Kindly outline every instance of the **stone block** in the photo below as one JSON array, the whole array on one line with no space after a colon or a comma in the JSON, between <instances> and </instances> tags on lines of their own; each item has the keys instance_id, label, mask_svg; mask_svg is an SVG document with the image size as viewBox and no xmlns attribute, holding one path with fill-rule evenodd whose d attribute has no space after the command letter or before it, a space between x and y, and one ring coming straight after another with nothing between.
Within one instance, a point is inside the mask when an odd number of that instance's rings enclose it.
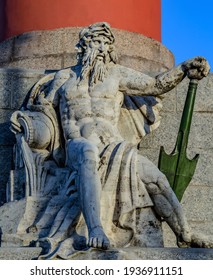
<instances>
[{"instance_id":1,"label":"stone block","mask_svg":"<svg viewBox=\"0 0 213 280\"><path fill-rule=\"evenodd\" d=\"M144 152L144 150L152 148L153 144L153 139L152 134L148 134L144 137L143 137L139 145L139 150L143 150Z\"/></svg>"},{"instance_id":2,"label":"stone block","mask_svg":"<svg viewBox=\"0 0 213 280\"><path fill-rule=\"evenodd\" d=\"M199 82L197 90L195 103L194 112L213 112L213 100L212 96L213 80L213 74L211 73L205 78L204 78L200 81ZM184 81L177 86L177 109L178 111L182 111L187 93L189 81L190 80L186 78Z\"/></svg>"},{"instance_id":3,"label":"stone block","mask_svg":"<svg viewBox=\"0 0 213 280\"><path fill-rule=\"evenodd\" d=\"M159 60L160 48L160 43L150 38L144 36L138 33L135 33L121 30L112 28L113 32L115 36L115 45L119 52L119 56L124 54L130 56L135 56L136 53L140 55L140 56L154 61L158 61Z\"/></svg>"},{"instance_id":4,"label":"stone block","mask_svg":"<svg viewBox=\"0 0 213 280\"><path fill-rule=\"evenodd\" d=\"M15 139L14 135L10 130L9 128L10 124L9 122L12 112L11 110L0 109L0 146L10 146L14 145L15 141Z\"/></svg>"},{"instance_id":5,"label":"stone block","mask_svg":"<svg viewBox=\"0 0 213 280\"><path fill-rule=\"evenodd\" d=\"M0 248L0 260L28 260L37 259L39 255L41 252L41 248L40 248L22 247L20 248Z\"/></svg>"},{"instance_id":6,"label":"stone block","mask_svg":"<svg viewBox=\"0 0 213 280\"><path fill-rule=\"evenodd\" d=\"M167 69L170 69L174 67L175 65L175 58L172 52L163 45L161 43L160 48L159 62L161 63L167 67Z\"/></svg>"},{"instance_id":7,"label":"stone block","mask_svg":"<svg viewBox=\"0 0 213 280\"><path fill-rule=\"evenodd\" d=\"M11 105L11 109L19 109L22 105L28 93L32 87L43 75L44 74L38 73L33 73L33 75L26 75L26 73L24 72L18 71L20 72L15 72L11 75L13 75L13 89L11 89L12 93Z\"/></svg>"},{"instance_id":8,"label":"stone block","mask_svg":"<svg viewBox=\"0 0 213 280\"><path fill-rule=\"evenodd\" d=\"M213 175L212 171L213 161L213 153L212 149L208 149L206 150L202 149L198 149L194 148L196 149L190 149L187 154L189 159L191 159L197 154L199 154L199 157L197 165L195 171L195 173L192 179L191 184L193 185L204 186L208 186L213 187Z\"/></svg>"},{"instance_id":9,"label":"stone block","mask_svg":"<svg viewBox=\"0 0 213 280\"><path fill-rule=\"evenodd\" d=\"M9 122L4 122L6 123L0 123L0 146L11 146L9 145L13 146L15 143L15 137L13 133L11 132L9 128L10 124Z\"/></svg>"},{"instance_id":10,"label":"stone block","mask_svg":"<svg viewBox=\"0 0 213 280\"><path fill-rule=\"evenodd\" d=\"M160 69L162 69L162 71L166 71L166 68L160 65L159 64L158 62L144 58L145 57L137 56L119 55L119 61L118 59L119 64L124 65L122 66L130 67L134 69L144 73L153 76L157 76L155 75L159 74Z\"/></svg>"},{"instance_id":11,"label":"stone block","mask_svg":"<svg viewBox=\"0 0 213 280\"><path fill-rule=\"evenodd\" d=\"M195 112L193 115L192 120L190 132L188 142L188 150L208 149L212 149L213 147L212 134L213 136L213 125L212 127L213 119L213 114L205 113L199 113ZM179 113L171 112L162 112L161 116L162 116L161 122L159 128L152 132L153 140L153 148L163 146L169 150L174 148L178 133L181 120L182 113L178 112Z\"/></svg>"},{"instance_id":12,"label":"stone block","mask_svg":"<svg viewBox=\"0 0 213 280\"><path fill-rule=\"evenodd\" d=\"M213 147L212 134L213 136L213 124L212 126L213 120L213 113L200 113L196 112L193 114L191 128L189 136L189 141L188 145L189 149L212 149Z\"/></svg>"},{"instance_id":13,"label":"stone block","mask_svg":"<svg viewBox=\"0 0 213 280\"><path fill-rule=\"evenodd\" d=\"M6 203L1 207L0 208L0 227L3 234L15 234L19 223L21 218L24 214L26 203L26 202L23 198L22 200ZM2 245L3 247L3 242Z\"/></svg>"},{"instance_id":14,"label":"stone block","mask_svg":"<svg viewBox=\"0 0 213 280\"><path fill-rule=\"evenodd\" d=\"M63 52L63 49L62 32L59 28L56 33L55 30L40 31L36 31L24 33L14 38L14 59L28 57L42 57L46 55L52 55L57 54L57 55Z\"/></svg>"},{"instance_id":15,"label":"stone block","mask_svg":"<svg viewBox=\"0 0 213 280\"><path fill-rule=\"evenodd\" d=\"M19 109L23 102L27 94L33 85L43 76L45 71L37 71L21 69L13 69L4 68L0 69L0 84L3 84L0 88L0 108L2 109ZM3 122L2 116L6 114L6 110L0 110L0 116ZM10 115L12 111L8 110L8 116ZM4 121L9 121L8 117Z\"/></svg>"},{"instance_id":16,"label":"stone block","mask_svg":"<svg viewBox=\"0 0 213 280\"><path fill-rule=\"evenodd\" d=\"M185 248L187 249L173 248L145 248L137 249L129 247L131 248L117 249L104 251L104 250L91 249L87 251L79 252L69 259L80 260L213 260L213 249ZM41 252L41 248L23 247L25 248L0 248L0 260L26 260L37 259Z\"/></svg>"},{"instance_id":17,"label":"stone block","mask_svg":"<svg viewBox=\"0 0 213 280\"><path fill-rule=\"evenodd\" d=\"M118 249L103 251L105 250L90 249L84 252L79 252L70 257L76 260L209 260L213 259L213 249L208 249L188 248L184 249L176 248L136 248L131 247L127 248Z\"/></svg>"},{"instance_id":18,"label":"stone block","mask_svg":"<svg viewBox=\"0 0 213 280\"><path fill-rule=\"evenodd\" d=\"M172 112L162 112L161 117L162 117L161 122L159 128L158 128L152 132L153 142L152 141L153 145L152 148L159 148L160 150L160 146L164 146L166 152L171 153L175 146L178 130L180 122L180 114L179 114Z\"/></svg>"},{"instance_id":19,"label":"stone block","mask_svg":"<svg viewBox=\"0 0 213 280\"><path fill-rule=\"evenodd\" d=\"M63 52L66 54L76 54L76 49L75 51L76 44L77 44L79 40L79 36L78 35L80 31L82 28L77 27L73 27L69 28L69 27L62 30L63 46Z\"/></svg>"},{"instance_id":20,"label":"stone block","mask_svg":"<svg viewBox=\"0 0 213 280\"><path fill-rule=\"evenodd\" d=\"M9 146L0 146L0 205L1 205L5 202L6 194L6 185L8 181L10 169L12 168L12 162L13 148Z\"/></svg>"},{"instance_id":21,"label":"stone block","mask_svg":"<svg viewBox=\"0 0 213 280\"><path fill-rule=\"evenodd\" d=\"M10 109L11 107L11 92L10 88L12 87L13 81L11 76L8 72L2 71L0 71L0 108L3 109Z\"/></svg>"},{"instance_id":22,"label":"stone block","mask_svg":"<svg viewBox=\"0 0 213 280\"><path fill-rule=\"evenodd\" d=\"M0 64L6 62L10 61L13 55L13 49L14 39L12 38L9 39L4 41L0 43Z\"/></svg>"},{"instance_id":23,"label":"stone block","mask_svg":"<svg viewBox=\"0 0 213 280\"><path fill-rule=\"evenodd\" d=\"M177 102L176 89L174 89L172 90L166 94L162 96L162 103L163 107L162 108L162 112L173 112L175 114L177 110Z\"/></svg>"},{"instance_id":24,"label":"stone block","mask_svg":"<svg viewBox=\"0 0 213 280\"><path fill-rule=\"evenodd\" d=\"M158 162L159 154L160 149L158 148L145 148L142 146L140 146L140 153L144 156L146 157L153 163L157 166Z\"/></svg>"},{"instance_id":25,"label":"stone block","mask_svg":"<svg viewBox=\"0 0 213 280\"><path fill-rule=\"evenodd\" d=\"M205 222L212 222L212 215L213 193L213 185L212 187L208 186L197 186L190 184L188 188L186 190L182 199L181 203L183 206L186 216L190 222L202 223Z\"/></svg>"},{"instance_id":26,"label":"stone block","mask_svg":"<svg viewBox=\"0 0 213 280\"><path fill-rule=\"evenodd\" d=\"M65 53L63 56L63 68L69 67L76 64L77 63L76 54L77 53Z\"/></svg>"},{"instance_id":27,"label":"stone block","mask_svg":"<svg viewBox=\"0 0 213 280\"><path fill-rule=\"evenodd\" d=\"M5 63L2 64L2 67L15 68L28 68L29 70L34 69L49 69L54 70L61 69L62 67L62 59L63 59L62 55L48 55L50 56L24 58L13 60L9 62Z\"/></svg>"}]
</instances>

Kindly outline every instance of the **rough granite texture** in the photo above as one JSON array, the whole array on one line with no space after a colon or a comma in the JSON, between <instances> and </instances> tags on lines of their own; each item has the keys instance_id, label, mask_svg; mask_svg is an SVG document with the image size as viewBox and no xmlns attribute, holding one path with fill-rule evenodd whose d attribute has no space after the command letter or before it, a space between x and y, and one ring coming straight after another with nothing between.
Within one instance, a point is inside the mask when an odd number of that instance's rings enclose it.
<instances>
[{"instance_id":1,"label":"rough granite texture","mask_svg":"<svg viewBox=\"0 0 213 280\"><path fill-rule=\"evenodd\" d=\"M213 260L213 249L201 249L195 248L191 249L169 248L145 248L141 249L129 248L118 250L108 250L106 251L94 249L90 249L87 251L77 253L70 259L77 260L137 260ZM0 260L22 260L37 259L42 249L38 248L23 247L21 248L0 248Z\"/></svg>"},{"instance_id":2,"label":"rough granite texture","mask_svg":"<svg viewBox=\"0 0 213 280\"><path fill-rule=\"evenodd\" d=\"M78 34L82 27L71 27L69 28L65 28L47 31L38 31L28 32L9 39L0 44L0 53L4 55L0 55L0 67L21 67L35 69L60 69L75 64L76 60L76 55L75 46L78 41ZM112 29L116 39L115 44L118 51L119 59L120 63L126 66L130 66L138 70L152 74L169 69L173 66L173 55L167 48L157 41L137 33L129 32L116 29Z\"/></svg>"}]
</instances>

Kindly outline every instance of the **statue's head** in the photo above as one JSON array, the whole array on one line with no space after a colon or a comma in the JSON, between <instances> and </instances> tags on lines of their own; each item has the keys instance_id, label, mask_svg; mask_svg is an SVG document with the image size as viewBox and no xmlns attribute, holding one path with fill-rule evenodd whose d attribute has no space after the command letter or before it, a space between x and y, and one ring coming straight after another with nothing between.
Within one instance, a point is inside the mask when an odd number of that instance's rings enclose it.
<instances>
[{"instance_id":1,"label":"statue's head","mask_svg":"<svg viewBox=\"0 0 213 280\"><path fill-rule=\"evenodd\" d=\"M76 46L78 50L78 57L79 63L86 64L92 66L96 59L103 60L104 63L107 63L111 61L115 63L117 62L117 56L115 51L114 42L115 40L109 24L105 22L98 22L87 27L82 30L79 34L79 41Z\"/></svg>"},{"instance_id":2,"label":"statue's head","mask_svg":"<svg viewBox=\"0 0 213 280\"><path fill-rule=\"evenodd\" d=\"M108 23L104 22L98 22L87 27L82 30L79 34L79 41L76 46L78 51L78 62L82 67L80 77L80 82L83 80L88 79L90 88L92 88L94 84L98 81L103 81L106 76L107 76L109 64L112 63L116 64L117 60L117 56L115 50L114 43L115 39L113 34Z\"/></svg>"}]
</instances>

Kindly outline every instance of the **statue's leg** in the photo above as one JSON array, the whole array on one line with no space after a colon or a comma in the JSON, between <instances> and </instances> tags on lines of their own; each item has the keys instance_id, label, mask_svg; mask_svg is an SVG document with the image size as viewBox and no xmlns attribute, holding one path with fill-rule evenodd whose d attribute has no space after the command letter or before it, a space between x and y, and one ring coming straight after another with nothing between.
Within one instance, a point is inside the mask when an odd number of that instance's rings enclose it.
<instances>
[{"instance_id":1,"label":"statue's leg","mask_svg":"<svg viewBox=\"0 0 213 280\"><path fill-rule=\"evenodd\" d=\"M146 158L140 155L139 154L138 163L138 169L139 175L141 179L145 184L148 192L154 204L154 208L157 214L165 220L171 228L177 237L177 241L179 246L186 245L191 242L191 234L189 226L183 212L182 206L180 204L175 194L171 188L164 174L160 172L160 170L151 162Z\"/></svg>"},{"instance_id":2,"label":"statue's leg","mask_svg":"<svg viewBox=\"0 0 213 280\"><path fill-rule=\"evenodd\" d=\"M77 171L77 176L76 183L78 190L80 203L83 215L88 228L89 236L88 245L92 247L107 249L109 246L109 241L104 232L101 224L100 217L100 197L102 188L98 171L99 157L99 153L98 149L94 144L87 140L83 138L79 139L75 139L67 143L67 164L73 169Z\"/></svg>"}]
</instances>

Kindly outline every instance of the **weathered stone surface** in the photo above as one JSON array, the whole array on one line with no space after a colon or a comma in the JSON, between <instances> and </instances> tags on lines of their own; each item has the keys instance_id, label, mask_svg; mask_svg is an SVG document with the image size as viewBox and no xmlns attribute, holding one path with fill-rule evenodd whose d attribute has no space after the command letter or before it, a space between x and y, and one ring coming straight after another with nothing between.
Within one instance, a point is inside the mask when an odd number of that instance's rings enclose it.
<instances>
[{"instance_id":1,"label":"weathered stone surface","mask_svg":"<svg viewBox=\"0 0 213 280\"><path fill-rule=\"evenodd\" d=\"M213 193L213 184L212 187L208 186L204 187L205 186L200 186L190 185L187 189L184 195L182 200L182 204L185 210L186 215L190 221L199 223L202 222L211 222L212 220L212 215ZM206 232L202 226L203 232Z\"/></svg>"},{"instance_id":2,"label":"weathered stone surface","mask_svg":"<svg viewBox=\"0 0 213 280\"><path fill-rule=\"evenodd\" d=\"M15 69L3 68L1 69L0 70L0 81L1 85L0 90L0 108L3 109L11 109L8 113L12 112L11 111L11 110L20 108L27 94L33 85L44 75L45 71L46 70L34 71L35 70ZM4 116L6 111L1 110L0 115L0 116ZM8 118L4 120L8 122ZM3 118L1 117L1 121L3 121Z\"/></svg>"},{"instance_id":3,"label":"weathered stone surface","mask_svg":"<svg viewBox=\"0 0 213 280\"><path fill-rule=\"evenodd\" d=\"M5 202L6 194L6 185L8 181L9 177L9 171L12 167L12 155L13 151L12 146L0 146L0 187L0 205L1 205ZM3 189L2 186L5 186Z\"/></svg>"},{"instance_id":4,"label":"weathered stone surface","mask_svg":"<svg viewBox=\"0 0 213 280\"><path fill-rule=\"evenodd\" d=\"M200 154L197 166L191 183L192 185L205 186L213 187L213 176L212 172L213 158L213 153L212 149L201 149L191 148L188 152L188 158L191 159L197 154Z\"/></svg>"},{"instance_id":5,"label":"weathered stone surface","mask_svg":"<svg viewBox=\"0 0 213 280\"><path fill-rule=\"evenodd\" d=\"M133 69L140 71L149 75L154 76L159 73L159 69L162 69L162 71L166 71L168 69L163 65L159 65L159 62L151 61L150 60L143 57L142 57L122 55L120 56L119 57L119 62L121 65L129 67L130 64Z\"/></svg>"},{"instance_id":6,"label":"weathered stone surface","mask_svg":"<svg viewBox=\"0 0 213 280\"><path fill-rule=\"evenodd\" d=\"M0 43L0 64L3 63L7 62L11 60L13 56L13 52L14 38L10 38L12 39L9 39L5 41Z\"/></svg>"},{"instance_id":7,"label":"weathered stone surface","mask_svg":"<svg viewBox=\"0 0 213 280\"><path fill-rule=\"evenodd\" d=\"M57 31L53 30L45 32L41 31L34 31L26 33L20 35L15 37L14 42L14 57L15 59L19 58L30 57L40 57L48 55L58 54L63 53L64 47L62 37L63 30L59 29Z\"/></svg>"},{"instance_id":8,"label":"weathered stone surface","mask_svg":"<svg viewBox=\"0 0 213 280\"><path fill-rule=\"evenodd\" d=\"M0 73L0 107L3 109L11 109L11 92L10 88L12 87L12 81L11 76L4 72L5 73Z\"/></svg>"},{"instance_id":9,"label":"weathered stone surface","mask_svg":"<svg viewBox=\"0 0 213 280\"><path fill-rule=\"evenodd\" d=\"M199 115L196 111L193 115L192 123L191 128L189 139L189 146L188 144L189 149L193 147L193 149L207 149L211 150L213 147L213 143L212 139L213 131L212 120L209 113L204 113L206 112L199 113Z\"/></svg>"},{"instance_id":10,"label":"weathered stone surface","mask_svg":"<svg viewBox=\"0 0 213 280\"><path fill-rule=\"evenodd\" d=\"M0 132L1 130L0 139L0 146L10 146L14 145L15 141L15 138L13 134L12 135L10 128L9 130L10 124L9 122L3 122L5 123L0 123Z\"/></svg>"},{"instance_id":11,"label":"weathered stone surface","mask_svg":"<svg viewBox=\"0 0 213 280\"><path fill-rule=\"evenodd\" d=\"M173 149L175 146L178 131L180 123L181 114L173 113L169 112L169 113L162 112L161 117L161 124L158 130L154 131L153 130L152 137L153 137L152 144L152 148L158 148L163 145L166 151L166 152L170 153Z\"/></svg>"},{"instance_id":12,"label":"weathered stone surface","mask_svg":"<svg viewBox=\"0 0 213 280\"><path fill-rule=\"evenodd\" d=\"M2 233L7 234L15 234L21 218L23 215L25 210L26 202L23 198L22 200L10 202L5 204L1 207L0 208L0 226Z\"/></svg>"},{"instance_id":13,"label":"weathered stone surface","mask_svg":"<svg viewBox=\"0 0 213 280\"><path fill-rule=\"evenodd\" d=\"M60 69L64 66L62 66L63 56L61 55L50 55L42 57L24 58L18 59L7 62L0 65L2 67L18 68L39 69L51 69L55 70ZM39 68L38 66L39 64Z\"/></svg>"},{"instance_id":14,"label":"weathered stone surface","mask_svg":"<svg viewBox=\"0 0 213 280\"><path fill-rule=\"evenodd\" d=\"M207 77L199 81L196 97L195 105L194 110L196 112L204 112L212 113L213 109L213 100L212 96L213 80L213 75L211 72ZM188 87L189 80L187 78L183 83L179 84L177 88L177 110L182 112L184 104L187 91Z\"/></svg>"},{"instance_id":15,"label":"weathered stone surface","mask_svg":"<svg viewBox=\"0 0 213 280\"><path fill-rule=\"evenodd\" d=\"M40 248L23 247L21 248L0 248L0 260L28 260L37 259L42 249Z\"/></svg>"},{"instance_id":16,"label":"weathered stone surface","mask_svg":"<svg viewBox=\"0 0 213 280\"><path fill-rule=\"evenodd\" d=\"M163 249L157 248L122 248L124 249L101 251L95 249L91 249L85 252L79 252L70 259L87 260L85 259L96 260L213 260L213 249L200 249L194 248L189 249L171 248L161 248Z\"/></svg>"},{"instance_id":17,"label":"weathered stone surface","mask_svg":"<svg viewBox=\"0 0 213 280\"><path fill-rule=\"evenodd\" d=\"M71 27L53 30L37 31L28 32L10 39L0 44L0 49L6 55L0 61L0 67L21 67L35 69L57 69L69 66L70 56L72 57L76 55L75 48L76 43L78 40L78 34L81 29L80 27ZM143 70L148 73L156 73L171 68L174 64L174 58L171 52L165 47L158 42L152 39L136 33L115 29L113 29L116 39L115 47L120 49L119 54L121 58L121 62L128 63L139 70ZM140 54L136 59L135 55L136 53Z\"/></svg>"},{"instance_id":18,"label":"weathered stone surface","mask_svg":"<svg viewBox=\"0 0 213 280\"><path fill-rule=\"evenodd\" d=\"M74 260L116 260L213 260L213 249L196 249L198 248L190 249L168 248L161 249L157 248L145 248L141 249L129 248L119 250L111 250L103 251L94 249L84 252L79 252L71 258ZM26 260L37 259L42 249L38 248L24 247L26 248L0 248L0 260Z\"/></svg>"},{"instance_id":19,"label":"weathered stone surface","mask_svg":"<svg viewBox=\"0 0 213 280\"><path fill-rule=\"evenodd\" d=\"M67 68L65 67L70 67L70 65L75 65L76 61L76 53L64 53L63 56L62 64L63 63L62 67Z\"/></svg>"},{"instance_id":20,"label":"weathered stone surface","mask_svg":"<svg viewBox=\"0 0 213 280\"><path fill-rule=\"evenodd\" d=\"M177 88L175 88L172 90L167 94L163 96L162 97L163 99L162 103L163 101L163 105L162 112L164 112L168 114L168 115L173 114L175 114L177 111Z\"/></svg>"}]
</instances>

